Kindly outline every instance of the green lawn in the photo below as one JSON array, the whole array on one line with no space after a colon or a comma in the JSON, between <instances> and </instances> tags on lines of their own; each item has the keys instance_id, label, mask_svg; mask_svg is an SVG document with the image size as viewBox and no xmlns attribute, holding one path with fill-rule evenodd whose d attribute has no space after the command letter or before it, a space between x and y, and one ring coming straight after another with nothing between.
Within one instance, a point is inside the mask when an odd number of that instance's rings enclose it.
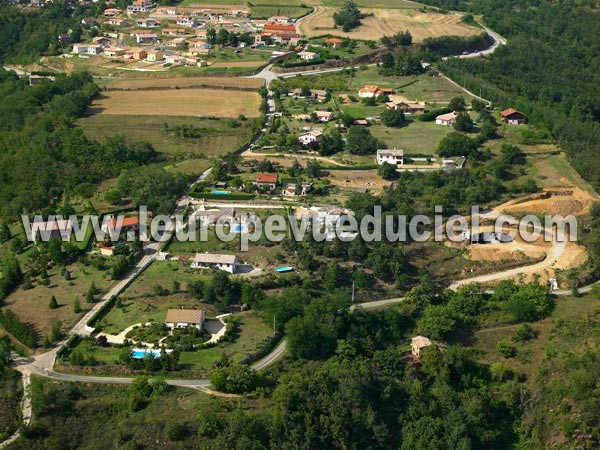
<instances>
[{"instance_id":1,"label":"green lawn","mask_svg":"<svg viewBox=\"0 0 600 450\"><path fill-rule=\"evenodd\" d=\"M77 123L89 138L100 140L107 136L118 134L122 134L133 141L149 141L157 151L165 154L171 159L171 163L183 172L196 174L211 166L208 158L216 157L236 150L249 138L251 125L250 121L242 121L240 128L231 128L227 119L211 120L204 118L168 116L147 116L96 114L78 120ZM165 123L171 127L185 125L189 125L202 130L201 134L198 138L190 139L178 139L171 133L165 133L163 127Z\"/></svg>"},{"instance_id":2,"label":"green lawn","mask_svg":"<svg viewBox=\"0 0 600 450\"><path fill-rule=\"evenodd\" d=\"M402 0L356 0L355 4L356 3L359 7L374 8L407 9L418 9L421 5L413 2ZM321 0L321 4L324 6L343 6L346 0ZM268 1L270 0L263 0Z\"/></svg>"},{"instance_id":3,"label":"green lawn","mask_svg":"<svg viewBox=\"0 0 600 450\"><path fill-rule=\"evenodd\" d=\"M156 261L141 275L134 281L120 297L122 302L122 308L113 306L100 323L101 328L106 332L115 334L136 323L145 323L149 321L164 321L168 309L181 307L206 309L208 318L217 314L216 308L189 297L186 293L188 281L200 279L204 279L208 277L199 271L190 269L184 263ZM154 288L158 285L171 291L168 296L154 296ZM173 293L173 281L180 282L181 293Z\"/></svg>"},{"instance_id":4,"label":"green lawn","mask_svg":"<svg viewBox=\"0 0 600 450\"><path fill-rule=\"evenodd\" d=\"M417 120L409 122L409 125L399 128L391 128L380 125L373 126L370 128L373 135L381 139L387 144L388 148L395 148L402 149L409 154L436 154L437 146L443 137L454 129L453 128L436 125L435 122L422 122Z\"/></svg>"},{"instance_id":5,"label":"green lawn","mask_svg":"<svg viewBox=\"0 0 600 450\"><path fill-rule=\"evenodd\" d=\"M343 113L348 114L352 116L356 119L363 119L367 117L375 116L379 116L384 110L385 106L381 105L375 106L366 106L359 102L354 102L350 104L341 104L340 108Z\"/></svg>"}]
</instances>

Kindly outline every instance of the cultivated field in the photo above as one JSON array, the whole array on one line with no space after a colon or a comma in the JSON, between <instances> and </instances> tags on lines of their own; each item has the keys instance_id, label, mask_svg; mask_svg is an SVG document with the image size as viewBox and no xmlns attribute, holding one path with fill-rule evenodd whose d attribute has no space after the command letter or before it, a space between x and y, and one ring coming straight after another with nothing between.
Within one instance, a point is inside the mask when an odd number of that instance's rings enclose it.
<instances>
[{"instance_id":1,"label":"cultivated field","mask_svg":"<svg viewBox=\"0 0 600 450\"><path fill-rule=\"evenodd\" d=\"M109 84L107 89L126 89L131 90L140 89L163 88L195 88L202 87L233 88L258 89L265 83L260 79L224 77L181 77L153 78L143 77L145 78L119 80Z\"/></svg>"},{"instance_id":2,"label":"cultivated field","mask_svg":"<svg viewBox=\"0 0 600 450\"><path fill-rule=\"evenodd\" d=\"M121 115L152 115L175 116L200 116L237 117L242 114L248 117L257 117L259 113L260 97L257 93L237 91L233 95L230 91L219 89L166 89L149 92L141 91L132 91L106 92L92 104L92 111L104 114Z\"/></svg>"},{"instance_id":3,"label":"cultivated field","mask_svg":"<svg viewBox=\"0 0 600 450\"><path fill-rule=\"evenodd\" d=\"M460 16L452 14L424 13L411 9L377 8L379 9L365 8L360 10L367 15L373 13L375 17L368 17L362 20L362 25L354 30L347 32L334 28L333 15L339 8L333 7L325 7L319 6L317 12L301 22L298 27L299 32L310 38L327 34L369 40L378 40L384 35L391 35L406 30L410 31L415 42L419 42L426 38L448 35L454 35L467 36L479 34L482 30L460 23Z\"/></svg>"}]
</instances>

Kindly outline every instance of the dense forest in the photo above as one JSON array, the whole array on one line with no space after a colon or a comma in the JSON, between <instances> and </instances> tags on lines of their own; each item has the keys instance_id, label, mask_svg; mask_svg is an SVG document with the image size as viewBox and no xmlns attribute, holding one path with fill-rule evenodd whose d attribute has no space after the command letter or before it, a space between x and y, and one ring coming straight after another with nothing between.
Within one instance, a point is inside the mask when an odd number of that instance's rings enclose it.
<instances>
[{"instance_id":1,"label":"dense forest","mask_svg":"<svg viewBox=\"0 0 600 450\"><path fill-rule=\"evenodd\" d=\"M568 153L576 169L598 189L600 185L600 160L597 153L600 146L600 56L600 12L595 1L499 0L477 0L470 5L471 11L485 15L485 23L508 39L508 43L486 59L448 60L442 64L442 69L452 77L466 80L466 87L472 90L482 90L482 95L503 107L511 106L523 110L532 122L545 126Z\"/></svg>"}]
</instances>

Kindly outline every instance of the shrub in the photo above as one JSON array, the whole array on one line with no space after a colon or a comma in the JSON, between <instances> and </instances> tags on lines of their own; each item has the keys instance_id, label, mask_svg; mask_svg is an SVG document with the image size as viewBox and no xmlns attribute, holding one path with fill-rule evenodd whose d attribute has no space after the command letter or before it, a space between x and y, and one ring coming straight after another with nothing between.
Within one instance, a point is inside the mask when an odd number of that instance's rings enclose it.
<instances>
[{"instance_id":1,"label":"shrub","mask_svg":"<svg viewBox=\"0 0 600 450\"><path fill-rule=\"evenodd\" d=\"M505 358L511 358L515 356L516 352L515 348L507 341L505 340L501 340L497 342L496 346L496 350Z\"/></svg>"}]
</instances>

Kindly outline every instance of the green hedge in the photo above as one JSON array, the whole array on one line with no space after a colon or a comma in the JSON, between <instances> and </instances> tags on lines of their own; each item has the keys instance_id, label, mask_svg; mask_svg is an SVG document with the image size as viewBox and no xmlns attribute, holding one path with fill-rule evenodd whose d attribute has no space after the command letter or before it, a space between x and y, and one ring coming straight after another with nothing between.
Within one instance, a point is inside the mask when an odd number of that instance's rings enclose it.
<instances>
[{"instance_id":1,"label":"green hedge","mask_svg":"<svg viewBox=\"0 0 600 450\"><path fill-rule=\"evenodd\" d=\"M277 65L280 67L287 68L302 67L323 64L327 61L323 58L319 58L312 60L308 61L290 62L283 62Z\"/></svg>"},{"instance_id":2,"label":"green hedge","mask_svg":"<svg viewBox=\"0 0 600 450\"><path fill-rule=\"evenodd\" d=\"M328 166L321 166L322 171L323 170L374 170L378 168L378 164L374 164L370 165L366 165L344 166L338 166L334 165ZM375 158L375 155L372 156Z\"/></svg>"},{"instance_id":3,"label":"green hedge","mask_svg":"<svg viewBox=\"0 0 600 450\"><path fill-rule=\"evenodd\" d=\"M418 119L419 121L428 122L434 121L438 115L446 114L452 112L453 110L449 108L441 108L439 109L433 110L420 115Z\"/></svg>"}]
</instances>

